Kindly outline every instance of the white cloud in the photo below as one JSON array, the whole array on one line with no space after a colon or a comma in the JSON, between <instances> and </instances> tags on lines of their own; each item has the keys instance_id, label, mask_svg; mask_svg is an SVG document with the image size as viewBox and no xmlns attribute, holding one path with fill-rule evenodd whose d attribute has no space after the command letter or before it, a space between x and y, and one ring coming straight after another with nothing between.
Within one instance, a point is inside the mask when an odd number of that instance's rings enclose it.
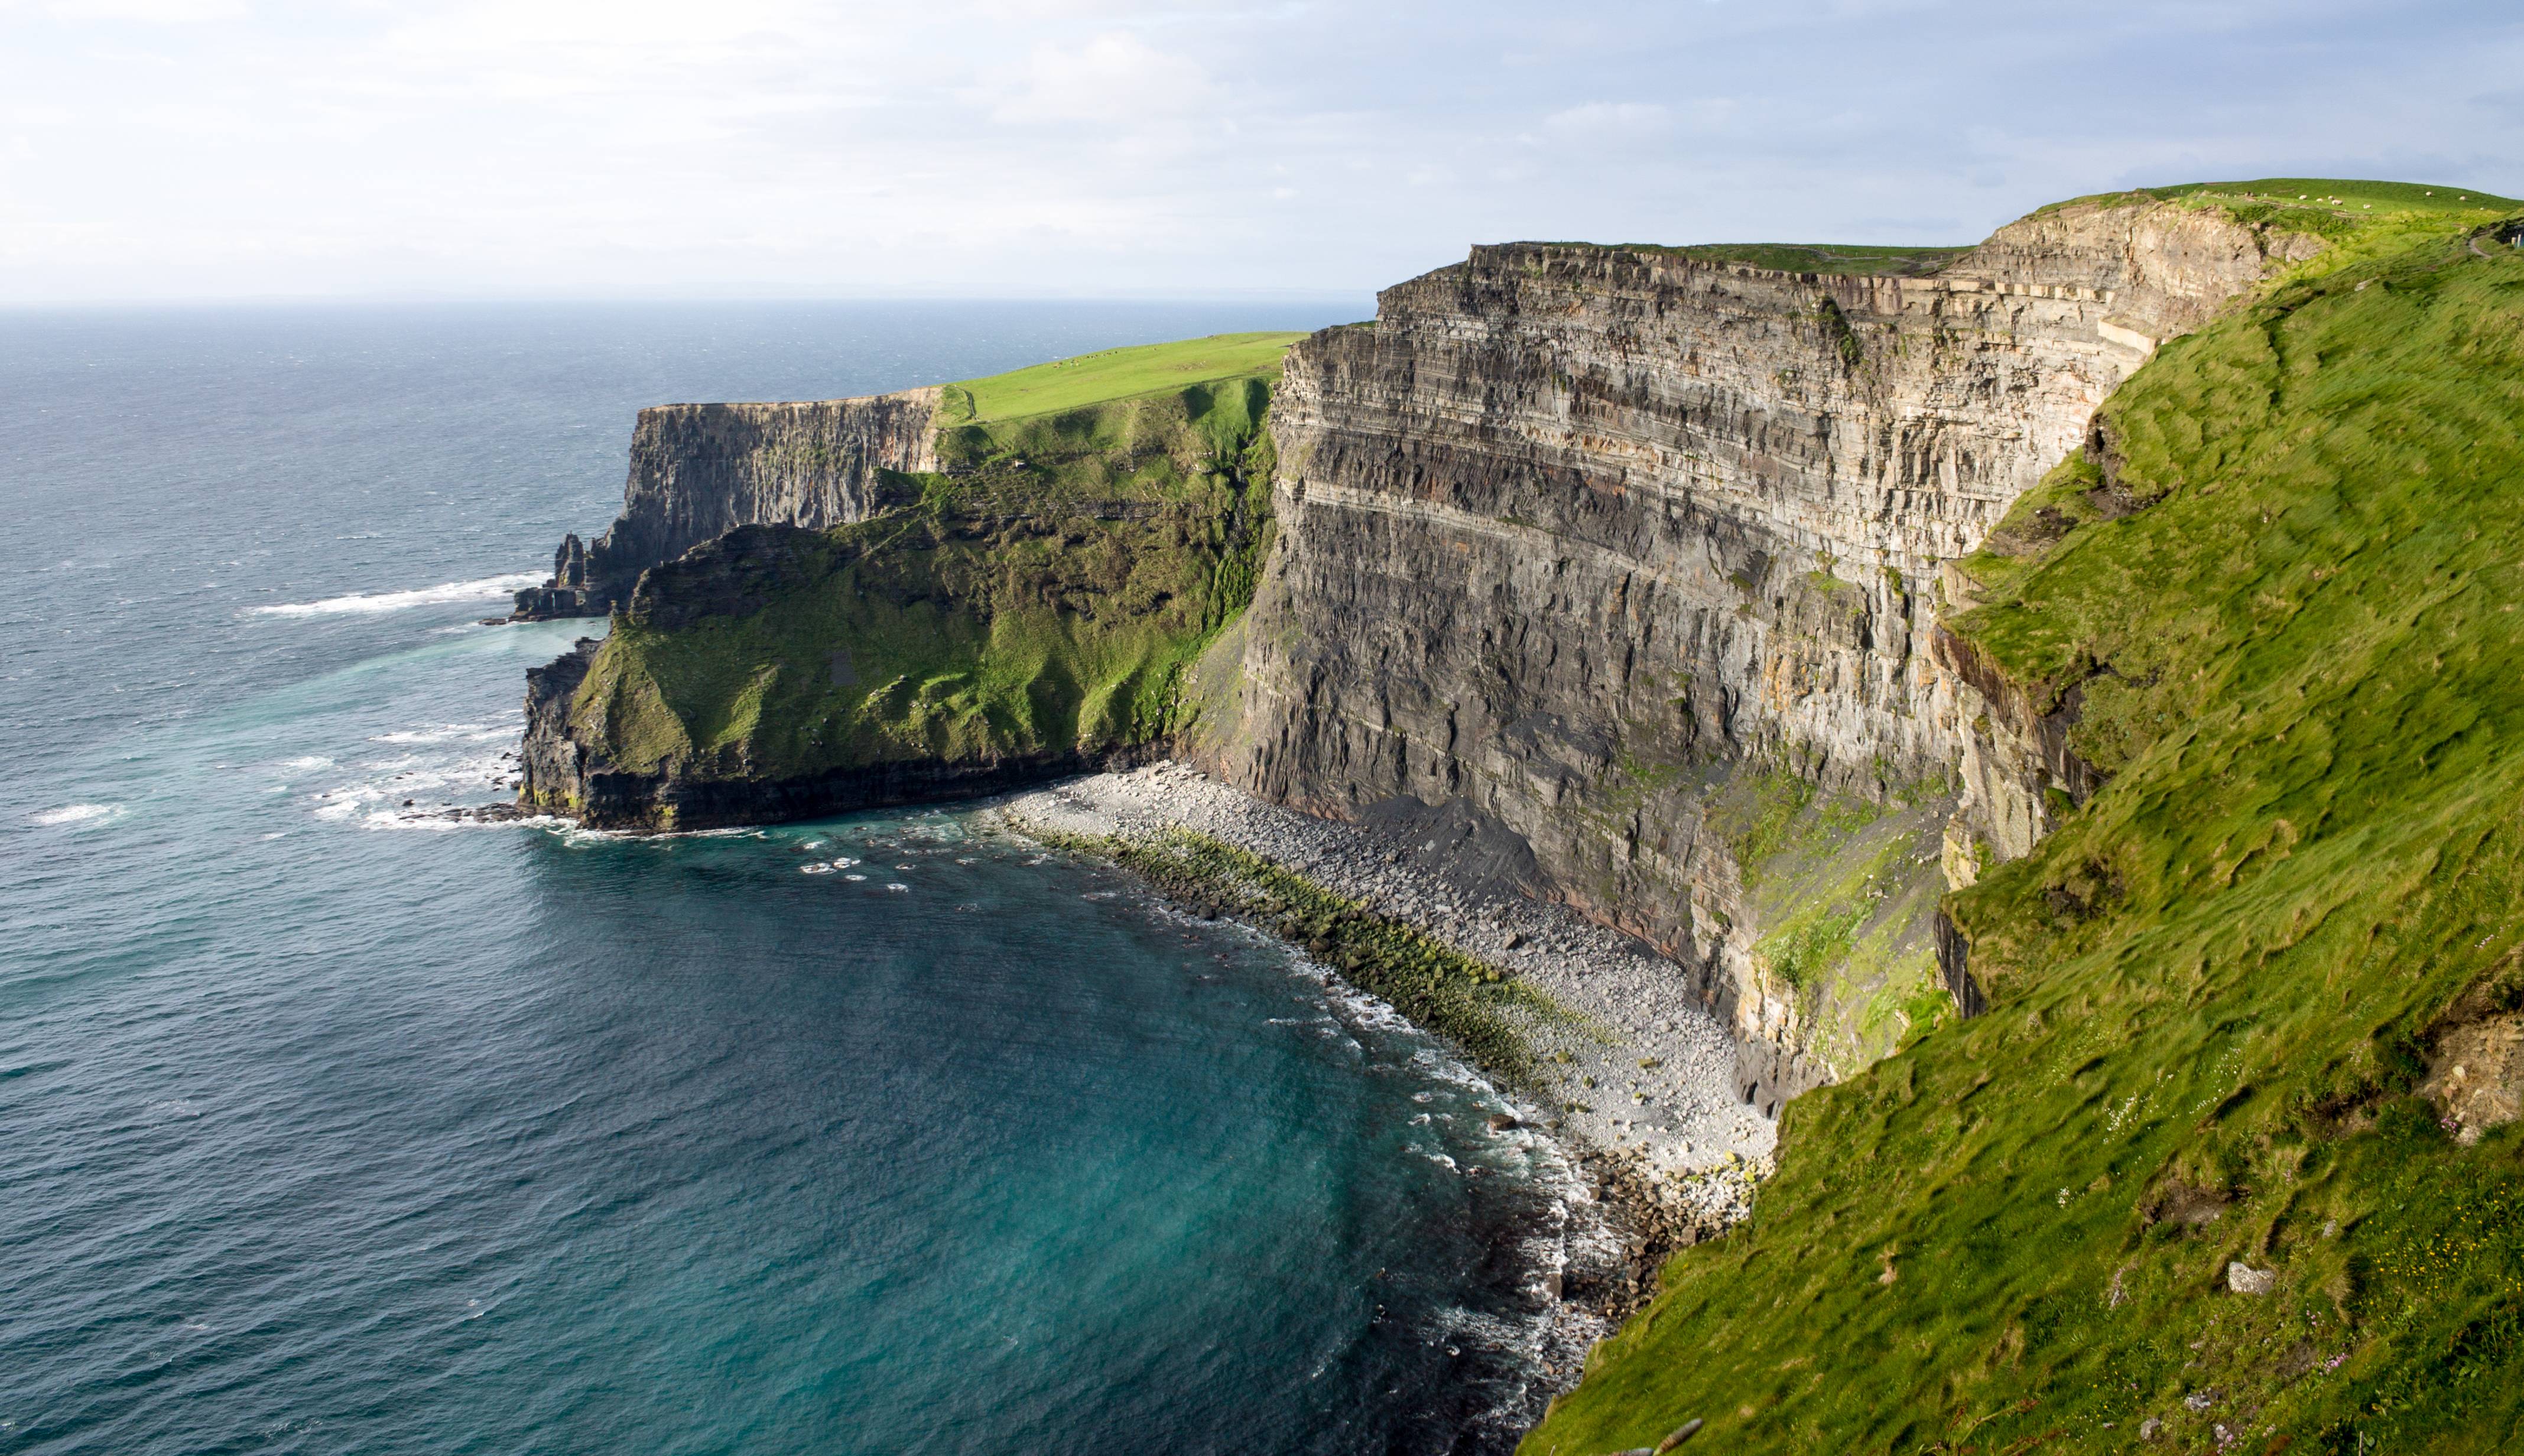
<instances>
[{"instance_id":1,"label":"white cloud","mask_svg":"<svg viewBox=\"0 0 2524 1456\"><path fill-rule=\"evenodd\" d=\"M1170 55L1126 32L1108 32L1071 49L1050 42L1036 45L1026 60L1017 88L992 106L992 115L1003 121L1067 121L1121 122L1135 126L1216 111L1223 97L1202 66L1185 57Z\"/></svg>"},{"instance_id":2,"label":"white cloud","mask_svg":"<svg viewBox=\"0 0 2524 1456\"><path fill-rule=\"evenodd\" d=\"M2383 24L2344 0L2260 0L2205 7L2162 0L2071 0L2030 9L2001 0L1767 0L1760 8L1607 0L1556 11L1500 0L357 0L283 8L263 0L0 0L0 300L397 292L571 294L1206 291L1242 286L1370 288L1460 256L1467 242L1524 236L1704 239L1762 235L1889 241L1913 218L1959 241L2051 197L2183 175L2405 171L2516 192L2524 109L2478 106L2524 64L2524 38L2447 7ZM2291 65L2259 64L2281 38Z\"/></svg>"},{"instance_id":3,"label":"white cloud","mask_svg":"<svg viewBox=\"0 0 2524 1456\"><path fill-rule=\"evenodd\" d=\"M1653 141L1679 133L1705 134L1723 129L1736 116L1739 104L1731 98L1702 98L1675 105L1636 102L1595 102L1551 113L1541 123L1542 132L1555 140Z\"/></svg>"},{"instance_id":4,"label":"white cloud","mask_svg":"<svg viewBox=\"0 0 2524 1456\"><path fill-rule=\"evenodd\" d=\"M1613 103L1595 102L1555 112L1544 119L1544 130L1563 137L1598 135L1653 135L1669 130L1673 123L1672 111L1664 104L1629 102Z\"/></svg>"},{"instance_id":5,"label":"white cloud","mask_svg":"<svg viewBox=\"0 0 2524 1456\"><path fill-rule=\"evenodd\" d=\"M73 22L119 21L160 24L193 24L232 19L248 14L248 7L239 0L52 0L35 8L53 19Z\"/></svg>"}]
</instances>

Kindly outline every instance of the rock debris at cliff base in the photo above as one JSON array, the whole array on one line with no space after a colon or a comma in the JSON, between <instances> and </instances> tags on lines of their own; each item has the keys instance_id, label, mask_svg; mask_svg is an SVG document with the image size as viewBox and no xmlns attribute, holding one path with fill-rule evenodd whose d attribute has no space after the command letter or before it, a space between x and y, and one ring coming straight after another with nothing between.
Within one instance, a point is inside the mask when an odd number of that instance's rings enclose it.
<instances>
[{"instance_id":1,"label":"rock debris at cliff base","mask_svg":"<svg viewBox=\"0 0 2524 1456\"><path fill-rule=\"evenodd\" d=\"M1624 1152L1639 1183L1684 1218L1721 1226L1744 1212L1746 1181L1732 1172L1765 1167L1775 1142L1775 1127L1735 1093L1735 1045L1699 1002L1682 968L1643 950L1636 942L1553 904L1467 891L1402 861L1402 846L1356 826L1315 819L1267 804L1171 760L1138 770L1086 777L1013 797L1004 809L1014 824L1061 834L1145 841L1178 829L1205 835L1271 861L1515 976L1574 1014L1582 1027L1529 1026L1552 1117L1564 1133L1599 1150Z\"/></svg>"}]
</instances>

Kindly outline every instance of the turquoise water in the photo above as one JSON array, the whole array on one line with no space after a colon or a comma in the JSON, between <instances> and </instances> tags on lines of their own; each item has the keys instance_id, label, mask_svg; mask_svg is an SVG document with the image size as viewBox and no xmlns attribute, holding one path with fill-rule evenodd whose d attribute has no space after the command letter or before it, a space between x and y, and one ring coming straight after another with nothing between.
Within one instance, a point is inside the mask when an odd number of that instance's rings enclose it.
<instances>
[{"instance_id":1,"label":"turquoise water","mask_svg":"<svg viewBox=\"0 0 2524 1456\"><path fill-rule=\"evenodd\" d=\"M564 647L570 626L474 626L564 529L601 525L618 493L631 408L664 398L820 397L958 376L1136 338L1331 321L1344 310L827 308L15 315L0 339L0 372L21 423L0 446L10 581L0 697L11 752L0 806L0 1452L1316 1452L1502 1450L1537 1400L1538 1283L1573 1185L1550 1147L1482 1122L1501 1102L1423 1037L1326 987L1300 959L1238 930L1180 919L1107 871L995 835L971 813L929 811L651 842L441 819L438 807L502 799L524 669Z\"/></svg>"}]
</instances>

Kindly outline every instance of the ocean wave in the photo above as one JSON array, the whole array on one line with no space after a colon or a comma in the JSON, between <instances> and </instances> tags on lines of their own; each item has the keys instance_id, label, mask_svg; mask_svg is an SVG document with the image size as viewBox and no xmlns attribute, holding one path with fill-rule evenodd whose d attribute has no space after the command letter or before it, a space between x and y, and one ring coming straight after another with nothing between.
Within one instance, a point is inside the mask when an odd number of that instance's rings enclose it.
<instances>
[{"instance_id":1,"label":"ocean wave","mask_svg":"<svg viewBox=\"0 0 2524 1456\"><path fill-rule=\"evenodd\" d=\"M121 804L76 803L37 812L29 816L35 824L46 826L60 826L95 822L114 817L121 812Z\"/></svg>"},{"instance_id":2,"label":"ocean wave","mask_svg":"<svg viewBox=\"0 0 2524 1456\"><path fill-rule=\"evenodd\" d=\"M478 724L449 724L422 729L401 731L372 736L369 741L402 746L428 745L455 742L478 742L510 739L519 731L513 726L498 726Z\"/></svg>"},{"instance_id":3,"label":"ocean wave","mask_svg":"<svg viewBox=\"0 0 2524 1456\"><path fill-rule=\"evenodd\" d=\"M504 757L474 751L431 755L413 753L358 764L364 778L315 794L307 799L318 820L361 823L367 827L455 828L483 821L449 817L449 811L478 801L484 793L503 797L513 785L514 766ZM480 738L460 724L457 732L436 736L431 729L401 736L442 743L451 737L469 742Z\"/></svg>"},{"instance_id":4,"label":"ocean wave","mask_svg":"<svg viewBox=\"0 0 2524 1456\"><path fill-rule=\"evenodd\" d=\"M399 592L350 594L310 603L267 606L250 608L253 614L291 617L306 617L351 613L385 613L426 607L501 599L545 580L540 573L509 573L496 576Z\"/></svg>"},{"instance_id":5,"label":"ocean wave","mask_svg":"<svg viewBox=\"0 0 2524 1456\"><path fill-rule=\"evenodd\" d=\"M642 843L644 838L620 831L587 828L572 820L556 816L538 816L536 823L547 829L565 846L573 849L615 843Z\"/></svg>"}]
</instances>

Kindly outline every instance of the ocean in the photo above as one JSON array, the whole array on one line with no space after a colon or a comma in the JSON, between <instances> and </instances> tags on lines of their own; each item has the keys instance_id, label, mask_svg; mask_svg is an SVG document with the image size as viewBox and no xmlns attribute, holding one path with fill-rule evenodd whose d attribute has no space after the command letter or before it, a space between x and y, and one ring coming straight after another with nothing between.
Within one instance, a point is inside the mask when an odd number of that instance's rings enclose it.
<instances>
[{"instance_id":1,"label":"ocean","mask_svg":"<svg viewBox=\"0 0 2524 1456\"><path fill-rule=\"evenodd\" d=\"M8 504L0 698L0 1453L1501 1452L1546 1389L1541 1283L1580 1186L1550 1143L1485 1122L1506 1103L1438 1045L1248 931L1178 917L1111 870L1012 840L966 806L647 841L443 816L507 797L525 668L559 653L585 624L478 625L544 571L562 532L600 530L617 506L633 411L669 400L827 398L969 376L1114 344L1363 316L1363 301L1315 305L389 306L0 314L0 499Z\"/></svg>"}]
</instances>

